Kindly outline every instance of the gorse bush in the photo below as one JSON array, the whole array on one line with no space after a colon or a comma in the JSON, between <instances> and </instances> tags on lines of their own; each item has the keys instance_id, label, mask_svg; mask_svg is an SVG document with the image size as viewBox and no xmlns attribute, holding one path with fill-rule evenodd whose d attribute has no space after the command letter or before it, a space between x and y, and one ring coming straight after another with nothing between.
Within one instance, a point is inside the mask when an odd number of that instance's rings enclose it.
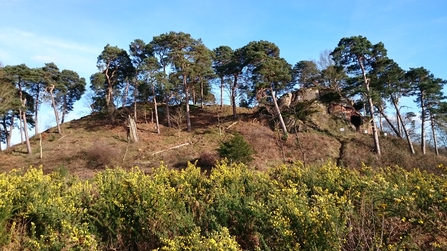
<instances>
[{"instance_id":1,"label":"gorse bush","mask_svg":"<svg viewBox=\"0 0 447 251\"><path fill-rule=\"evenodd\" d=\"M87 250L94 249L98 244L95 237L90 231L87 220L86 208L91 202L92 186L86 182L69 181L58 174L44 175L41 168L37 169L32 168L26 172L18 171L13 171L7 174L0 174L0 212L10 214L6 217L9 222L0 225L0 233L6 233L10 243L4 243L4 250L59 250L68 247L74 250Z\"/></svg>"},{"instance_id":2,"label":"gorse bush","mask_svg":"<svg viewBox=\"0 0 447 251\"><path fill-rule=\"evenodd\" d=\"M398 167L378 169L372 169L366 166L358 170L343 169L331 163L321 166L305 167L299 163L276 167L264 172L255 171L242 164L232 164L224 161L217 164L209 173L205 174L197 167L191 164L184 170L171 170L164 166L154 169L151 175L146 175L136 167L130 170L116 169L106 169L98 173L93 181L82 181L60 172L44 175L40 167L0 174L0 246L2 250L237 250L447 250L447 181L443 175L437 176L417 170L406 171Z\"/></svg>"},{"instance_id":3,"label":"gorse bush","mask_svg":"<svg viewBox=\"0 0 447 251\"><path fill-rule=\"evenodd\" d=\"M220 157L228 159L231 162L243 163L248 164L253 160L253 156L254 152L253 148L244 138L241 134L236 133L232 138L228 140L221 143L218 152Z\"/></svg>"}]
</instances>

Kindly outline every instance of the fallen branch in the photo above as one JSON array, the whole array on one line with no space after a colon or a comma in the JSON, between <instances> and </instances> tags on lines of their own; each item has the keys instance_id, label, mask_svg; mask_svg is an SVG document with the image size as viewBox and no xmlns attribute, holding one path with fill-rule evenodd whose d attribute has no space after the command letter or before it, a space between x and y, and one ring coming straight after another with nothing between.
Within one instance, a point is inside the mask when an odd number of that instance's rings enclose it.
<instances>
[{"instance_id":1,"label":"fallen branch","mask_svg":"<svg viewBox=\"0 0 447 251\"><path fill-rule=\"evenodd\" d=\"M234 122L225 129L227 130L238 123L238 121L236 121Z\"/></svg>"},{"instance_id":2,"label":"fallen branch","mask_svg":"<svg viewBox=\"0 0 447 251\"><path fill-rule=\"evenodd\" d=\"M167 149L159 151L153 153L152 156L156 155L157 154L162 153L166 151L179 148L185 146L193 144L190 142L187 143L185 143L175 146L171 147Z\"/></svg>"},{"instance_id":3,"label":"fallen branch","mask_svg":"<svg viewBox=\"0 0 447 251\"><path fill-rule=\"evenodd\" d=\"M63 138L67 136L65 135L62 136L62 137L58 139L58 141L63 139Z\"/></svg>"}]
</instances>

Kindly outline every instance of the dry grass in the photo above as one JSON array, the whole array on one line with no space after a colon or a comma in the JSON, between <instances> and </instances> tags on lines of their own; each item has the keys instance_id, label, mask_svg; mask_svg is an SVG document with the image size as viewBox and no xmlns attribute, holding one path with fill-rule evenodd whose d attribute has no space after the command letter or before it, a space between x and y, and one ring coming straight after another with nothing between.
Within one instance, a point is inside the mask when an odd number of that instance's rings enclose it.
<instances>
[{"instance_id":1,"label":"dry grass","mask_svg":"<svg viewBox=\"0 0 447 251\"><path fill-rule=\"evenodd\" d=\"M120 166L126 168L137 166L150 173L151 168L159 166L161 162L172 168L184 168L188 162L195 162L205 170L209 170L218 159L217 150L219 143L225 140L230 133L238 132L252 145L255 152L253 166L261 171L283 163L300 161L307 165L318 164L331 160L347 167L358 168L363 163L373 166L391 166L398 165L409 169L415 167L435 171L435 166L441 163L447 165L447 156L436 156L430 151L424 156L418 152L414 157L409 154L404 140L391 137L381 137L383 156L379 159L373 152L373 141L371 136L356 133L344 122L334 119L324 113L312 117L309 123L301 127L300 132L290 135L286 141L281 140L280 132L271 129L266 122L259 119L255 109L238 108L238 121L233 120L231 107L208 106L203 109L193 106L191 119L193 131L188 133L184 130L179 132L176 128L167 128L166 118L161 114L161 135L156 134L155 124L151 122L150 113L146 111L146 117L139 110L138 126L139 143L128 144L124 121L119 121L114 125L107 125L107 119L98 113L62 125L63 135L59 135L54 128L42 133L43 159L39 158L39 142L38 137L31 139L33 154L28 156L24 145L17 145L0 153L0 172L6 172L15 168L43 165L45 172L64 167L73 174L86 179L92 178L97 171L107 167ZM339 127L347 127L344 132L339 131ZM419 150L417 144L414 149Z\"/></svg>"}]
</instances>

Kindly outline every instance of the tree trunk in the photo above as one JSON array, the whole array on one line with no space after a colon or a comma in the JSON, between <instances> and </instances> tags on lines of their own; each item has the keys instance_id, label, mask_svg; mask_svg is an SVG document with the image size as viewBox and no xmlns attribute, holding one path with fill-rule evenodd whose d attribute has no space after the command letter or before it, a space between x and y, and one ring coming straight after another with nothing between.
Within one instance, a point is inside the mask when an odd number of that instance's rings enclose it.
<instances>
[{"instance_id":1,"label":"tree trunk","mask_svg":"<svg viewBox=\"0 0 447 251\"><path fill-rule=\"evenodd\" d=\"M393 124L388 117L384 112L382 109L377 106L376 107L380 114L390 126L396 135L397 137L402 138L403 138L399 131Z\"/></svg>"},{"instance_id":2,"label":"tree trunk","mask_svg":"<svg viewBox=\"0 0 447 251\"><path fill-rule=\"evenodd\" d=\"M397 129L400 135L402 135L402 129L401 124L399 119L397 119ZM398 112L396 112L396 119L398 116Z\"/></svg>"},{"instance_id":3,"label":"tree trunk","mask_svg":"<svg viewBox=\"0 0 447 251\"><path fill-rule=\"evenodd\" d=\"M172 127L171 124L170 112L169 107L170 95L166 95L165 97L166 107L166 114L168 126L170 128Z\"/></svg>"},{"instance_id":4,"label":"tree trunk","mask_svg":"<svg viewBox=\"0 0 447 251\"><path fill-rule=\"evenodd\" d=\"M22 111L23 110L19 109L19 127L21 139L21 143L22 145L25 140L24 137L23 120ZM20 97L22 97L21 94Z\"/></svg>"},{"instance_id":5,"label":"tree trunk","mask_svg":"<svg viewBox=\"0 0 447 251\"><path fill-rule=\"evenodd\" d=\"M375 150L377 154L378 155L380 156L381 155L381 151L379 139L379 133L375 124L374 108L373 104L372 99L369 94L368 95L368 100L370 111L370 115L372 122L372 127L374 140ZM368 83L367 88L368 93L369 93L369 85Z\"/></svg>"},{"instance_id":6,"label":"tree trunk","mask_svg":"<svg viewBox=\"0 0 447 251\"><path fill-rule=\"evenodd\" d=\"M39 128L38 124L39 126L38 119L38 106L40 98L40 88L38 85L37 92L37 96L35 100L35 108L34 106L35 112L35 116L34 120L35 124L35 135L38 135L39 133Z\"/></svg>"},{"instance_id":7,"label":"tree trunk","mask_svg":"<svg viewBox=\"0 0 447 251\"><path fill-rule=\"evenodd\" d=\"M63 124L65 119L65 115L67 114L67 95L64 95L63 100L64 104L63 102L63 108L62 115L61 124Z\"/></svg>"},{"instance_id":8,"label":"tree trunk","mask_svg":"<svg viewBox=\"0 0 447 251\"><path fill-rule=\"evenodd\" d=\"M14 123L14 117L16 116L12 115L11 118L11 125L9 129L9 133L7 135L6 142L6 146L7 148L11 147L11 134L12 136L14 125L13 127Z\"/></svg>"},{"instance_id":9,"label":"tree trunk","mask_svg":"<svg viewBox=\"0 0 447 251\"><path fill-rule=\"evenodd\" d=\"M27 151L30 156L32 154L31 145L30 147L30 142L29 138L27 125L26 112L22 112L22 118L24 125L24 131L26 143ZM27 98L23 99L22 104L23 107L26 107L26 99Z\"/></svg>"},{"instance_id":10,"label":"tree trunk","mask_svg":"<svg viewBox=\"0 0 447 251\"><path fill-rule=\"evenodd\" d=\"M431 113L430 114L430 119L432 134L434 146L436 155L439 155L439 152L438 147L436 134L435 127L435 122Z\"/></svg>"},{"instance_id":11,"label":"tree trunk","mask_svg":"<svg viewBox=\"0 0 447 251\"><path fill-rule=\"evenodd\" d=\"M63 124L65 119L65 116L67 112L66 103L66 95L64 95L63 100L63 105L61 115L61 124Z\"/></svg>"},{"instance_id":12,"label":"tree trunk","mask_svg":"<svg viewBox=\"0 0 447 251\"><path fill-rule=\"evenodd\" d=\"M183 82L185 93L185 99L186 113L187 127L187 131L190 132L191 130L190 112L189 101L189 89L187 85L187 80L185 75L183 75Z\"/></svg>"},{"instance_id":13,"label":"tree trunk","mask_svg":"<svg viewBox=\"0 0 447 251\"><path fill-rule=\"evenodd\" d=\"M422 91L420 99L421 103L421 146L422 154L424 155L426 154L426 150L425 133L425 124L426 114L424 102L424 94Z\"/></svg>"},{"instance_id":14,"label":"tree trunk","mask_svg":"<svg viewBox=\"0 0 447 251\"><path fill-rule=\"evenodd\" d=\"M54 83L50 88L49 86L49 92L51 96L51 99L54 112L57 125L58 133L58 134L62 134L61 129L59 118L58 112L57 109L54 98L53 93L53 91L55 87Z\"/></svg>"},{"instance_id":15,"label":"tree trunk","mask_svg":"<svg viewBox=\"0 0 447 251\"><path fill-rule=\"evenodd\" d=\"M124 108L125 108L126 103L129 89L129 85L130 85L129 81L127 81L125 89L122 100L122 104L121 107Z\"/></svg>"},{"instance_id":16,"label":"tree trunk","mask_svg":"<svg viewBox=\"0 0 447 251\"><path fill-rule=\"evenodd\" d=\"M376 107L377 110L378 108L379 112L379 119L378 117L379 123L379 131L383 131L383 119L386 115L383 113L382 106L381 108L380 106L380 111L377 106ZM391 126L391 123L385 118L385 119Z\"/></svg>"},{"instance_id":17,"label":"tree trunk","mask_svg":"<svg viewBox=\"0 0 447 251\"><path fill-rule=\"evenodd\" d=\"M135 120L129 115L128 116L128 141L131 142L138 142L137 128Z\"/></svg>"},{"instance_id":18,"label":"tree trunk","mask_svg":"<svg viewBox=\"0 0 447 251\"><path fill-rule=\"evenodd\" d=\"M277 101L276 94L272 87L270 88L274 105L276 111L278 115L285 139L287 139L288 135L287 127L286 126L284 121L280 110Z\"/></svg>"},{"instance_id":19,"label":"tree trunk","mask_svg":"<svg viewBox=\"0 0 447 251\"><path fill-rule=\"evenodd\" d=\"M196 105L197 104L196 93L195 89L193 88L192 92L192 96L193 104Z\"/></svg>"},{"instance_id":20,"label":"tree trunk","mask_svg":"<svg viewBox=\"0 0 447 251\"><path fill-rule=\"evenodd\" d=\"M2 120L0 124L2 125L3 129L3 130L7 136L7 129L5 125L4 120ZM2 143L0 140L0 151L2 151L1 145Z\"/></svg>"},{"instance_id":21,"label":"tree trunk","mask_svg":"<svg viewBox=\"0 0 447 251\"><path fill-rule=\"evenodd\" d=\"M220 92L220 107L223 108L223 95L224 83L224 79L223 77L219 78L221 79Z\"/></svg>"},{"instance_id":22,"label":"tree trunk","mask_svg":"<svg viewBox=\"0 0 447 251\"><path fill-rule=\"evenodd\" d=\"M203 110L204 106L204 82L203 84L201 77L200 79L201 91L200 95L201 93L201 107Z\"/></svg>"},{"instance_id":23,"label":"tree trunk","mask_svg":"<svg viewBox=\"0 0 447 251\"><path fill-rule=\"evenodd\" d=\"M152 85L153 93L154 94L153 99L155 115L156 123L157 134L160 134L159 117L158 116L158 107L156 97L155 89L155 85Z\"/></svg>"},{"instance_id":24,"label":"tree trunk","mask_svg":"<svg viewBox=\"0 0 447 251\"><path fill-rule=\"evenodd\" d=\"M133 93L134 95L133 94L134 98L133 96L134 108L133 106L134 110L134 118L137 122L138 121L137 112L137 103L138 89L136 84L135 83L135 88Z\"/></svg>"},{"instance_id":25,"label":"tree trunk","mask_svg":"<svg viewBox=\"0 0 447 251\"><path fill-rule=\"evenodd\" d=\"M401 114L396 102L393 102L396 100L392 99L392 102L395 108L398 120L401 123L399 123L405 134L409 148L410 148L410 152L413 154L415 154L415 152L411 139L407 130L404 123L403 122Z\"/></svg>"},{"instance_id":26,"label":"tree trunk","mask_svg":"<svg viewBox=\"0 0 447 251\"><path fill-rule=\"evenodd\" d=\"M237 81L237 75L234 75L234 81L231 90L231 99L233 114L233 118L236 119L237 119L236 101L236 89L238 84Z\"/></svg>"},{"instance_id":27,"label":"tree trunk","mask_svg":"<svg viewBox=\"0 0 447 251\"><path fill-rule=\"evenodd\" d=\"M171 96L170 94L165 94L166 110L167 123L169 128L171 128L171 121L169 109L169 103ZM166 81L166 64L163 64L163 77L164 79L163 84L165 80ZM165 89L166 92L166 85L164 85Z\"/></svg>"},{"instance_id":28,"label":"tree trunk","mask_svg":"<svg viewBox=\"0 0 447 251\"><path fill-rule=\"evenodd\" d=\"M115 120L114 115L115 109L113 99L113 90L114 92L112 79L116 71L116 70L112 72L112 76L110 77L108 73L109 71L108 66L106 67L105 74L107 81L107 89L106 100L107 112L109 113L109 117L111 122L114 123Z\"/></svg>"},{"instance_id":29,"label":"tree trunk","mask_svg":"<svg viewBox=\"0 0 447 251\"><path fill-rule=\"evenodd\" d=\"M2 125L3 129L3 130L5 134L6 140L8 137L8 129L6 123L6 119L7 118L3 117L0 124ZM1 147L1 143L0 141L0 145ZM5 147L8 148L8 146Z\"/></svg>"},{"instance_id":30,"label":"tree trunk","mask_svg":"<svg viewBox=\"0 0 447 251\"><path fill-rule=\"evenodd\" d=\"M379 134L378 132L375 124L374 107L370 93L370 88L369 84L370 80L366 78L366 74L362 60L359 58L358 60L361 67L364 83L364 84L366 91L370 115L372 122L372 129L373 133L375 150L376 154L380 156L381 155L381 151L379 139Z\"/></svg>"},{"instance_id":31,"label":"tree trunk","mask_svg":"<svg viewBox=\"0 0 447 251\"><path fill-rule=\"evenodd\" d=\"M23 123L23 117L22 110L23 109L19 108L19 126L21 139L21 143L19 144L23 144L24 140L24 131L23 127L24 127L22 123ZM19 96L20 102L21 102L25 102L25 106L26 104L26 99L23 101L22 87L21 82L22 80L20 76L19 75L18 86L19 92ZM10 125L13 127L13 124ZM23 103L22 104L23 107Z\"/></svg>"}]
</instances>

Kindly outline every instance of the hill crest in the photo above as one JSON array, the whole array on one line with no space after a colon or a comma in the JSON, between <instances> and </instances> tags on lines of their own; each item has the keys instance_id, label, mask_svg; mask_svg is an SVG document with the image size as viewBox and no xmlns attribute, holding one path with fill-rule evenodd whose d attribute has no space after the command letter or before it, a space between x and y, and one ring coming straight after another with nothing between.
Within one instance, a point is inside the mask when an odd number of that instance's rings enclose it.
<instances>
[{"instance_id":1,"label":"hill crest","mask_svg":"<svg viewBox=\"0 0 447 251\"><path fill-rule=\"evenodd\" d=\"M230 137L236 132L241 134L252 145L255 152L254 160L251 164L255 169L264 170L274 166L300 161L306 165L322 164L331 161L348 168L359 168L363 163L373 167L398 165L407 169L418 168L436 173L436 166L440 164L447 165L447 159L445 155L436 156L431 150L425 156L418 152L414 156L408 152L405 140L390 136L381 136L383 152L380 158L374 154L372 136L358 132L349 121L328 113L328 107L316 101L311 107L316 111L307 116L305 121L297 121L296 129L287 140L282 139L281 134L274 127L262 107L249 108L238 108L238 120L232 120L231 107L207 106L203 108L192 106L191 117L193 131L188 133L184 130L179 130L178 123L171 129L163 122L160 127L161 134L156 134L155 125L151 120L150 107L139 107L139 116L137 122L138 134L140 141L136 143L127 143L126 128L123 121L110 126L103 114L93 114L62 124L63 135L59 135L54 127L41 134L42 141L37 135L31 141L33 152L32 156L27 156L24 145L16 145L0 153L1 160L0 171L5 172L17 168L42 165L46 173L61 167L82 178L91 178L97 171L107 167L120 166L126 168L137 166L149 173L151 168L159 166L161 162L172 168L182 168L190 161L205 169L209 169L218 159L217 149L220 143ZM172 114L176 115L176 108L172 107ZM123 119L126 113L125 109L121 111ZM40 144L42 151L42 158L40 158ZM182 123L179 129L184 129Z\"/></svg>"}]
</instances>

